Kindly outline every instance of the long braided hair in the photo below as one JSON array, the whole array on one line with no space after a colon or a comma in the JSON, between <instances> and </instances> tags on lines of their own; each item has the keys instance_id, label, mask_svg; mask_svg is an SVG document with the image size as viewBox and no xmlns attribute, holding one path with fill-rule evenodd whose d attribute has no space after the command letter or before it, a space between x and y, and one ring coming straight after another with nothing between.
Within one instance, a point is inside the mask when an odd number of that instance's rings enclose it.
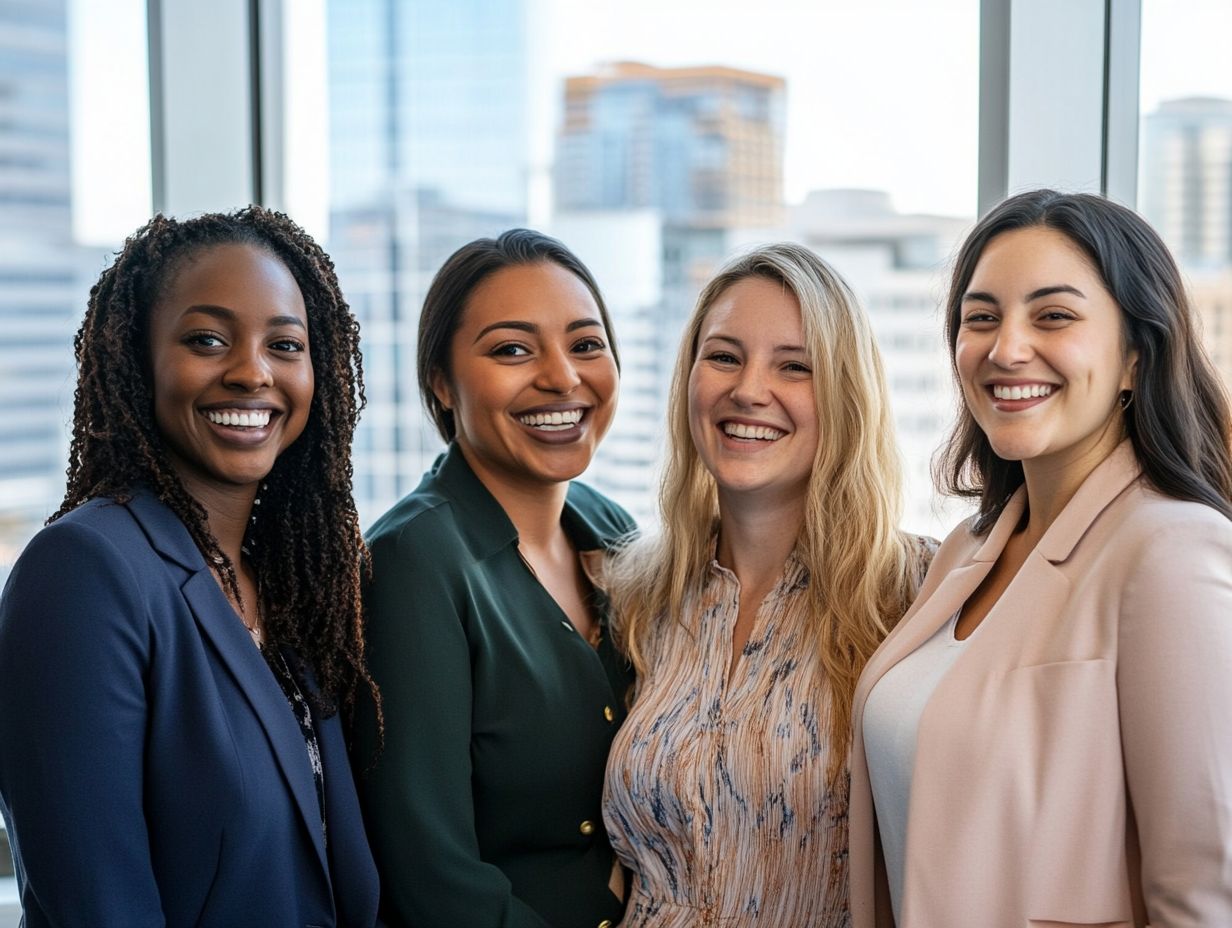
<instances>
[{"instance_id":1,"label":"long braided hair","mask_svg":"<svg viewBox=\"0 0 1232 928\"><path fill-rule=\"evenodd\" d=\"M259 513L245 541L258 580L266 630L272 642L290 647L314 673L319 692L313 696L320 712L349 714L359 684L373 695L381 725L379 694L365 666L360 592L370 567L351 492L350 445L364 398L358 325L339 289L332 262L312 238L284 214L253 205L231 213L213 213L182 221L158 215L133 234L91 290L86 315L74 341L78 373L65 497L50 523L91 498L107 497L126 502L137 487L146 487L182 521L207 562L216 566L231 595L240 600L236 569L208 528L206 509L187 491L170 462L165 443L155 423L148 339L150 313L178 271L208 248L231 244L254 246L281 260L296 280L306 305L315 387L305 430L278 458L261 491Z\"/></svg>"}]
</instances>

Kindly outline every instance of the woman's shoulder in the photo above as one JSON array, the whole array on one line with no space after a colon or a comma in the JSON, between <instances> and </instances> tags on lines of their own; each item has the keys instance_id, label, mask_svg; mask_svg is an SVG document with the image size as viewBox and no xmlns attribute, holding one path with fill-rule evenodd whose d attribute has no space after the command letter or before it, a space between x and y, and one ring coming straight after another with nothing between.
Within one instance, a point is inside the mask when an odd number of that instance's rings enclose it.
<instances>
[{"instance_id":1,"label":"woman's shoulder","mask_svg":"<svg viewBox=\"0 0 1232 928\"><path fill-rule=\"evenodd\" d=\"M635 520L623 507L595 489L579 481L571 481L567 497L567 507L569 514L593 533L594 547L607 548L636 531L637 526Z\"/></svg>"}]
</instances>

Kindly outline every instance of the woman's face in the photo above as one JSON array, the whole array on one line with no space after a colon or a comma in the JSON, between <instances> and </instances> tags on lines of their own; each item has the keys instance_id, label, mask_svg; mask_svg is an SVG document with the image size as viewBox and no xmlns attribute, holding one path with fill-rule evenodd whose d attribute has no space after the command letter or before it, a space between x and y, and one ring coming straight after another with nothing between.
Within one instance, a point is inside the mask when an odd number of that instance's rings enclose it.
<instances>
[{"instance_id":1,"label":"woman's face","mask_svg":"<svg viewBox=\"0 0 1232 928\"><path fill-rule=\"evenodd\" d=\"M721 294L705 316L699 334L695 360L689 378L689 420L692 439L703 462L718 484L721 500L731 494L755 494L764 499L774 497L804 500L819 440L819 431L811 364L805 347L799 303L793 294L777 282L753 276L736 282Z\"/></svg>"},{"instance_id":2,"label":"woman's face","mask_svg":"<svg viewBox=\"0 0 1232 928\"><path fill-rule=\"evenodd\" d=\"M1102 458L1123 438L1122 417L1118 402L1120 391L1131 388L1136 352L1126 352L1121 311L1084 253L1065 234L1043 227L1030 227L999 234L984 248L962 301L954 358L967 406L999 457L1008 460L1066 463Z\"/></svg>"},{"instance_id":3,"label":"woman's face","mask_svg":"<svg viewBox=\"0 0 1232 928\"><path fill-rule=\"evenodd\" d=\"M571 272L550 261L504 268L489 275L470 295L450 347L451 376L438 372L433 379L434 394L453 413L457 442L482 480L510 484L557 484L578 476L589 464L613 417L618 383L618 371L599 309L587 286Z\"/></svg>"},{"instance_id":4,"label":"woman's face","mask_svg":"<svg viewBox=\"0 0 1232 928\"><path fill-rule=\"evenodd\" d=\"M277 457L301 435L307 421L314 388L306 309L300 289L287 267L270 253L250 245L226 244L209 248L189 258L152 306L149 333L155 420L176 470L190 492L225 486L255 488L272 468Z\"/></svg>"}]
</instances>

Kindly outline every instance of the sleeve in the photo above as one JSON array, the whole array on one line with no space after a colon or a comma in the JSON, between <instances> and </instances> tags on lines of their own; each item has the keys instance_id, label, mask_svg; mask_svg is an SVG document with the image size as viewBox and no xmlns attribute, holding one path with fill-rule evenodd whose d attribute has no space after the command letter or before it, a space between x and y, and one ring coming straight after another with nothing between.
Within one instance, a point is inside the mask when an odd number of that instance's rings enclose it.
<instances>
[{"instance_id":1,"label":"sleeve","mask_svg":"<svg viewBox=\"0 0 1232 928\"><path fill-rule=\"evenodd\" d=\"M23 875L22 896L27 926L127 925L136 928L165 923L153 871L143 807L144 742L147 716L144 676L148 660L148 617L136 576L122 553L99 532L81 525L57 523L35 537L14 567L0 604L0 791L13 828L12 837Z\"/></svg>"},{"instance_id":2,"label":"sleeve","mask_svg":"<svg viewBox=\"0 0 1232 928\"><path fill-rule=\"evenodd\" d=\"M1152 535L1124 589L1119 634L1118 683L1126 777L1142 850L1142 886L1152 928L1193 928L1232 924L1232 653L1232 523L1215 517L1165 527Z\"/></svg>"},{"instance_id":3,"label":"sleeve","mask_svg":"<svg viewBox=\"0 0 1232 928\"><path fill-rule=\"evenodd\" d=\"M471 781L471 724L472 702L470 654L464 627L467 607L459 560L465 552L435 510L420 515L398 534L373 545L373 582L369 589L368 663L381 691L385 721L384 749L372 768L358 777L372 845L382 880L383 915L392 925L431 928L472 925L494 928L549 928L547 922L513 894L511 884L499 867L481 861L476 833Z\"/></svg>"}]
</instances>

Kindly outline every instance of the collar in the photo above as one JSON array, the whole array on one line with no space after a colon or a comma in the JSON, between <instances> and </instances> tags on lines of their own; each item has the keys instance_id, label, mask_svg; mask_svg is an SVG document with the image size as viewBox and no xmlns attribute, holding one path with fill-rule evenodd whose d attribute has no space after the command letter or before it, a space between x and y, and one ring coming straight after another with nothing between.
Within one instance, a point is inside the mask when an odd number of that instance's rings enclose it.
<instances>
[{"instance_id":1,"label":"collar","mask_svg":"<svg viewBox=\"0 0 1232 928\"><path fill-rule=\"evenodd\" d=\"M433 465L428 479L439 486L459 515L458 526L469 547L481 557L486 557L518 541L518 531L503 508L470 467L457 443L453 441ZM571 482L561 517L562 527L579 552L610 548L623 531L615 532L594 508L585 505L585 491Z\"/></svg>"},{"instance_id":2,"label":"collar","mask_svg":"<svg viewBox=\"0 0 1232 928\"><path fill-rule=\"evenodd\" d=\"M1125 439L1091 472L1042 537L1037 547L1038 553L1054 564L1067 560L1078 543L1104 509L1140 476L1141 469L1130 440ZM1026 488L1023 484L1013 495L984 542L972 557L974 561L991 562L996 561L1021 517L1026 505Z\"/></svg>"},{"instance_id":3,"label":"collar","mask_svg":"<svg viewBox=\"0 0 1232 928\"><path fill-rule=\"evenodd\" d=\"M132 497L125 505L148 539L152 547L164 557L173 561L190 572L198 572L206 568L204 557L181 520L147 487L137 487L132 492Z\"/></svg>"}]
</instances>

